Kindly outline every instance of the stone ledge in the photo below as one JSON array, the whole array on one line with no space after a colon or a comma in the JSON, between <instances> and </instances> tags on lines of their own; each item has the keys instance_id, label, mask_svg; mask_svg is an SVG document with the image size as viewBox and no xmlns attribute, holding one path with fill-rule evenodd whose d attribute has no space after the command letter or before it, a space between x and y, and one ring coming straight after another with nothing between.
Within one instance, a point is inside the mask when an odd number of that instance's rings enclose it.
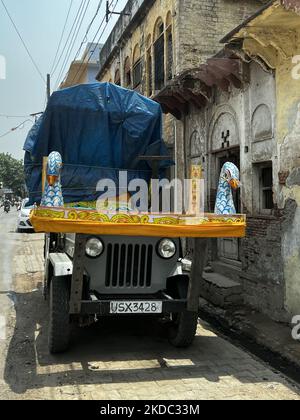
<instances>
[{"instance_id":1,"label":"stone ledge","mask_svg":"<svg viewBox=\"0 0 300 420\"><path fill-rule=\"evenodd\" d=\"M276 322L262 314L249 307L243 306L227 309L227 310L213 305L204 299L200 298L200 317L201 313L214 319L225 329L233 331L242 336L255 342L256 344L291 363L300 369L300 342L293 339L290 325Z\"/></svg>"},{"instance_id":2,"label":"stone ledge","mask_svg":"<svg viewBox=\"0 0 300 420\"><path fill-rule=\"evenodd\" d=\"M229 278L217 273L204 273L203 277L201 280L201 296L211 303L220 307L225 308L234 306L239 305L243 303L243 296L242 294L243 290L241 284L234 281Z\"/></svg>"}]
</instances>

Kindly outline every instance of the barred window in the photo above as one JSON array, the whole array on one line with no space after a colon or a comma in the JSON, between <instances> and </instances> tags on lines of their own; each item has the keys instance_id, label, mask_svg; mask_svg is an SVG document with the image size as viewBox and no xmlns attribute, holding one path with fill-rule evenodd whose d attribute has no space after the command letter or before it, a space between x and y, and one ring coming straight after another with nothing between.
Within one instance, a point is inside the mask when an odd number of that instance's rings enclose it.
<instances>
[{"instance_id":1,"label":"barred window","mask_svg":"<svg viewBox=\"0 0 300 420\"><path fill-rule=\"evenodd\" d=\"M151 35L149 35L147 39L147 43L146 48L147 46L146 59L146 72L147 78L146 76L147 90L147 95L150 96L152 95L153 91L153 84L152 80L153 76L152 67L153 62L152 59L152 42Z\"/></svg>"},{"instance_id":2,"label":"barred window","mask_svg":"<svg viewBox=\"0 0 300 420\"><path fill-rule=\"evenodd\" d=\"M133 88L136 89L142 84L142 61L140 51L140 49L138 45L137 44L134 50L133 59L132 80L133 78Z\"/></svg>"},{"instance_id":3,"label":"barred window","mask_svg":"<svg viewBox=\"0 0 300 420\"><path fill-rule=\"evenodd\" d=\"M165 50L164 27L164 23L160 18L157 22L155 29L154 55L155 65L154 64L155 72L154 76L155 82L155 90L157 91L161 90L164 86L165 82Z\"/></svg>"},{"instance_id":4,"label":"barred window","mask_svg":"<svg viewBox=\"0 0 300 420\"><path fill-rule=\"evenodd\" d=\"M167 74L166 76L167 80L171 80L173 77L174 72L173 69L173 42L172 21L172 16L170 11L167 16L167 27L166 32L167 52L167 58L166 56L167 64Z\"/></svg>"},{"instance_id":5,"label":"barred window","mask_svg":"<svg viewBox=\"0 0 300 420\"><path fill-rule=\"evenodd\" d=\"M273 195L273 176L272 165L269 165L269 166L261 168L261 206L262 210L271 210L274 208Z\"/></svg>"},{"instance_id":6,"label":"barred window","mask_svg":"<svg viewBox=\"0 0 300 420\"><path fill-rule=\"evenodd\" d=\"M126 88L131 88L132 83L131 74L131 66L130 59L128 56L125 61L124 70L124 83Z\"/></svg>"},{"instance_id":7,"label":"barred window","mask_svg":"<svg viewBox=\"0 0 300 420\"><path fill-rule=\"evenodd\" d=\"M273 189L273 169L272 162L263 162L265 163L254 164L254 169L253 192L253 207L255 211L259 214L267 215L271 215L274 208Z\"/></svg>"},{"instance_id":8,"label":"barred window","mask_svg":"<svg viewBox=\"0 0 300 420\"><path fill-rule=\"evenodd\" d=\"M119 85L120 87L121 83L120 70L118 69L117 71L116 69L114 81L115 85Z\"/></svg>"}]
</instances>

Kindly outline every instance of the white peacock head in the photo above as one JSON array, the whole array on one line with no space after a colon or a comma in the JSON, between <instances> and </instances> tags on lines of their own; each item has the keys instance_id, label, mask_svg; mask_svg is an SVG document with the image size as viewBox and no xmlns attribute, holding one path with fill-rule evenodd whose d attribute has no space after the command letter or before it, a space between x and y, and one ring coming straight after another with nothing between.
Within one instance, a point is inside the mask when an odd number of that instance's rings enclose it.
<instances>
[{"instance_id":1,"label":"white peacock head","mask_svg":"<svg viewBox=\"0 0 300 420\"><path fill-rule=\"evenodd\" d=\"M49 155L48 159L47 176L47 177L49 185L51 186L55 184L59 178L61 169L63 165L62 160L61 154L57 152L53 152Z\"/></svg>"},{"instance_id":2,"label":"white peacock head","mask_svg":"<svg viewBox=\"0 0 300 420\"><path fill-rule=\"evenodd\" d=\"M221 177L222 179L227 181L230 186L234 189L238 189L241 186L240 181L240 172L238 168L234 164L230 162L226 162L223 166L221 173Z\"/></svg>"}]
</instances>

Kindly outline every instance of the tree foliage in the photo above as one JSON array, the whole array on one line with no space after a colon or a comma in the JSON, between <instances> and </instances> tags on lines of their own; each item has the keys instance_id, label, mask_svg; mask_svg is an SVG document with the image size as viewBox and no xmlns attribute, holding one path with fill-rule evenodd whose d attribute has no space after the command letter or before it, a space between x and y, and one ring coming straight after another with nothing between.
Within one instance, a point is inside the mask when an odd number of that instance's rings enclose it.
<instances>
[{"instance_id":1,"label":"tree foliage","mask_svg":"<svg viewBox=\"0 0 300 420\"><path fill-rule=\"evenodd\" d=\"M18 160L12 157L10 154L0 153L0 185L2 182L3 188L12 189L15 195L22 196L24 192L24 168L22 160Z\"/></svg>"}]
</instances>

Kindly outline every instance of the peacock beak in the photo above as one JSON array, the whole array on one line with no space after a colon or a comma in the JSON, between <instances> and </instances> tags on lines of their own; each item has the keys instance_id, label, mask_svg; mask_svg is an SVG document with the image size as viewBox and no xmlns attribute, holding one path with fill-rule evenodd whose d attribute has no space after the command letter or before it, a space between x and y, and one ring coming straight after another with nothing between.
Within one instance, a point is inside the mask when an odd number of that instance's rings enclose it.
<instances>
[{"instance_id":1,"label":"peacock beak","mask_svg":"<svg viewBox=\"0 0 300 420\"><path fill-rule=\"evenodd\" d=\"M240 186L240 182L236 179L231 179L229 182L231 187L235 190L237 190Z\"/></svg>"},{"instance_id":2,"label":"peacock beak","mask_svg":"<svg viewBox=\"0 0 300 420\"><path fill-rule=\"evenodd\" d=\"M58 176L54 175L48 175L47 177L47 181L49 185L49 186L53 186L57 181L58 180Z\"/></svg>"}]
</instances>

